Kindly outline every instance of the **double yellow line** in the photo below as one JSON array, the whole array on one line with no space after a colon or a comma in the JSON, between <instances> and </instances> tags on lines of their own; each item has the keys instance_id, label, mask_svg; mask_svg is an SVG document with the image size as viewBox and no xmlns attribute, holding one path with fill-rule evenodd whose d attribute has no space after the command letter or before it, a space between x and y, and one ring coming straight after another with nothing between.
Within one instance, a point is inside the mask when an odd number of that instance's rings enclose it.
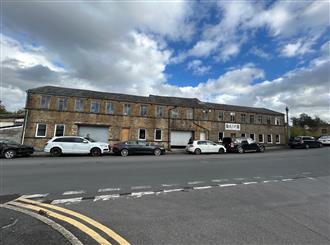
<instances>
[{"instance_id":1,"label":"double yellow line","mask_svg":"<svg viewBox=\"0 0 330 245\"><path fill-rule=\"evenodd\" d=\"M10 205L15 206L20 208L32 210L40 214L44 214L46 215L68 223L72 225L91 237L98 243L104 245L111 245L111 243L95 231L79 221L73 218L68 217L67 215L77 218L94 227L100 230L106 234L111 238L121 245L129 245L130 243L123 238L112 230L98 222L86 216L74 211L54 205L41 203L39 202L23 198L19 198L6 204ZM55 212L54 210L58 211L60 212Z\"/></svg>"}]
</instances>

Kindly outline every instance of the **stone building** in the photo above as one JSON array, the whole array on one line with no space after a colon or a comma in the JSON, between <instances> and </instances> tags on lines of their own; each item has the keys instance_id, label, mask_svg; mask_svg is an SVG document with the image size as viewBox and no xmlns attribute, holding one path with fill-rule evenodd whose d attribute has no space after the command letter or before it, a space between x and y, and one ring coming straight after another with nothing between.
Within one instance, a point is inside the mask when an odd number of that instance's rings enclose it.
<instances>
[{"instance_id":1,"label":"stone building","mask_svg":"<svg viewBox=\"0 0 330 245\"><path fill-rule=\"evenodd\" d=\"M267 109L219 104L203 102L195 98L185 98L158 96L153 95L147 96L138 96L123 94L109 93L49 86L32 89L27 91L26 112L26 120L23 132L23 139L25 144L30 144L36 147L42 148L48 140L55 136L74 135L89 136L97 140L109 142L110 144L131 139L138 139L161 143L168 147L185 146L190 138L199 139L207 139L217 142L221 142L222 138L228 136L243 136L250 137L261 143L270 144L285 144L285 132L284 114Z\"/></svg>"}]
</instances>

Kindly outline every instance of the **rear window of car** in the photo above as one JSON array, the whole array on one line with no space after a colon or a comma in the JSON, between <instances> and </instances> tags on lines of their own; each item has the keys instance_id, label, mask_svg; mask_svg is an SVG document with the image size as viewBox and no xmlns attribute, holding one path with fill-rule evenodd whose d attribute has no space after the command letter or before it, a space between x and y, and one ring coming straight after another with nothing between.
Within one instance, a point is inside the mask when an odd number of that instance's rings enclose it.
<instances>
[{"instance_id":1,"label":"rear window of car","mask_svg":"<svg viewBox=\"0 0 330 245\"><path fill-rule=\"evenodd\" d=\"M198 141L197 144L200 145L206 145L207 144L206 141Z\"/></svg>"}]
</instances>

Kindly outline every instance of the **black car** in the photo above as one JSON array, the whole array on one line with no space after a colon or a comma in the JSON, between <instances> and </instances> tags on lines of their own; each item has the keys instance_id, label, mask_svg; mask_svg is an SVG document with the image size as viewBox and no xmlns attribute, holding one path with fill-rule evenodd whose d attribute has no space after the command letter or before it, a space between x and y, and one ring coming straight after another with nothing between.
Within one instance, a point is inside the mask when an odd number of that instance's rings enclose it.
<instances>
[{"instance_id":1,"label":"black car","mask_svg":"<svg viewBox=\"0 0 330 245\"><path fill-rule=\"evenodd\" d=\"M305 149L312 148L318 148L322 147L322 143L314 138L315 137L307 136L296 136L292 142L291 141L290 147L293 148L307 148Z\"/></svg>"},{"instance_id":2,"label":"black car","mask_svg":"<svg viewBox=\"0 0 330 245\"><path fill-rule=\"evenodd\" d=\"M20 144L14 141L13 141L6 139L0 139L0 156L5 158L8 159L15 158L13 157L20 156L29 156L34 153L34 148L30 146Z\"/></svg>"},{"instance_id":3,"label":"black car","mask_svg":"<svg viewBox=\"0 0 330 245\"><path fill-rule=\"evenodd\" d=\"M115 144L112 146L112 150L114 154L123 156L127 156L131 154L153 154L157 156L161 155L165 153L165 148L161 145L156 144L147 142L145 141L138 141L130 140L132 141L127 141Z\"/></svg>"},{"instance_id":4,"label":"black car","mask_svg":"<svg viewBox=\"0 0 330 245\"><path fill-rule=\"evenodd\" d=\"M224 137L223 140L223 144L228 152L236 152L240 153L251 152L264 152L265 150L265 146L256 142L250 138L238 137Z\"/></svg>"}]
</instances>

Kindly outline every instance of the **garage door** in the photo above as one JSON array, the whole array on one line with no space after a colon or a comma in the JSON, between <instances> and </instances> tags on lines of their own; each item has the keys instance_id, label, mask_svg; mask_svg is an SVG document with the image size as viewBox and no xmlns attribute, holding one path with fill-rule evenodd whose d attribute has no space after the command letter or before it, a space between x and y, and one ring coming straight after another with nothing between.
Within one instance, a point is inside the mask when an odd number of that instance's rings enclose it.
<instances>
[{"instance_id":1,"label":"garage door","mask_svg":"<svg viewBox=\"0 0 330 245\"><path fill-rule=\"evenodd\" d=\"M84 126L79 126L79 135L85 137L89 134L89 137L97 141L106 142L108 142L109 138L109 127L102 127Z\"/></svg>"},{"instance_id":2,"label":"garage door","mask_svg":"<svg viewBox=\"0 0 330 245\"><path fill-rule=\"evenodd\" d=\"M191 131L171 131L171 146L186 146L188 143L189 139L193 136L193 132Z\"/></svg>"}]
</instances>

